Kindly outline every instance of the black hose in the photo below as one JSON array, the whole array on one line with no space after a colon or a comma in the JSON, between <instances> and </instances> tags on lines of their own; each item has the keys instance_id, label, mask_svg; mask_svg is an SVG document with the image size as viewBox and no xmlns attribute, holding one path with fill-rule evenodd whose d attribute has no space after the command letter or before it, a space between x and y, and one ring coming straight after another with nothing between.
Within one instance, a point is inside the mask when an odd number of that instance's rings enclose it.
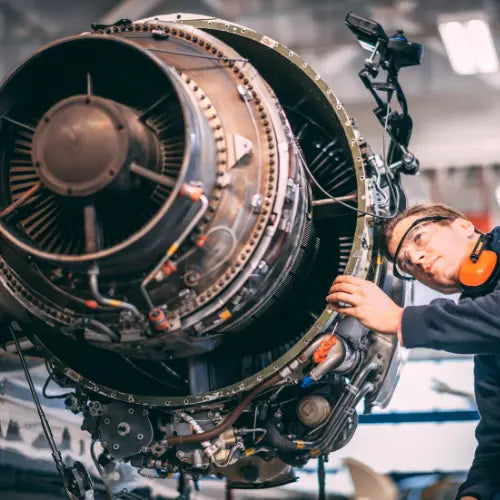
<instances>
[{"instance_id":1,"label":"black hose","mask_svg":"<svg viewBox=\"0 0 500 500\"><path fill-rule=\"evenodd\" d=\"M286 438L281 434L277 427L278 422L279 424L279 419L275 417L272 417L267 420L265 424L266 434L265 439L276 448L283 451L297 451L297 445L293 441Z\"/></svg>"},{"instance_id":2,"label":"black hose","mask_svg":"<svg viewBox=\"0 0 500 500\"><path fill-rule=\"evenodd\" d=\"M306 449L318 449L325 452L331 447L337 435L339 428L341 429L349 415L345 410L354 408L359 400L371 390L369 386L363 384L367 378L378 366L377 362L371 361L365 365L361 365L352 380L351 384L351 388L355 389L354 394L352 390L346 391L346 390L333 409L330 415L329 420L320 436L312 444L312 446L306 446Z\"/></svg>"}]
</instances>

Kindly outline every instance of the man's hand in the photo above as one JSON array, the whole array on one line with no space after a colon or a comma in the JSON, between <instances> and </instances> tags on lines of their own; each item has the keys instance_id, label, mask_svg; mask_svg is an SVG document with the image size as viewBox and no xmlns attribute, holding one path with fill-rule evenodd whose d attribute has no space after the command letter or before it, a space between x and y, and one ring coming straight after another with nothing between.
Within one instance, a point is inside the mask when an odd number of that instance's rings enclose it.
<instances>
[{"instance_id":1,"label":"man's hand","mask_svg":"<svg viewBox=\"0 0 500 500\"><path fill-rule=\"evenodd\" d=\"M334 310L347 316L352 316L358 320L369 329L382 333L393 334L397 334L401 324L403 309L399 306L382 291L378 286L371 282L352 276L343 275L336 278L326 299ZM351 307L344 307L348 304Z\"/></svg>"},{"instance_id":2,"label":"man's hand","mask_svg":"<svg viewBox=\"0 0 500 500\"><path fill-rule=\"evenodd\" d=\"M477 500L477 497L468 496L464 496L459 499L461 500Z\"/></svg>"}]
</instances>

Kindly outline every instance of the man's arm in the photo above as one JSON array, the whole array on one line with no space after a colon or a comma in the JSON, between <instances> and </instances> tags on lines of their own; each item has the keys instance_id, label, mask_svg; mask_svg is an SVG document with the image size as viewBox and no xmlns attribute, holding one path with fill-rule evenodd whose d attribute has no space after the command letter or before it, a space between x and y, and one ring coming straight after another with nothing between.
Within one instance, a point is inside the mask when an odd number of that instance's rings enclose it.
<instances>
[{"instance_id":1,"label":"man's arm","mask_svg":"<svg viewBox=\"0 0 500 500\"><path fill-rule=\"evenodd\" d=\"M491 500L496 493L500 492L500 414L498 410L500 406L500 383L498 379L498 370L496 363L500 362L492 355L476 356L474 369L476 398L481 419L476 430L476 437L478 442L473 463L466 480L460 487L457 498L462 499L468 496L482 500Z\"/></svg>"},{"instance_id":2,"label":"man's arm","mask_svg":"<svg viewBox=\"0 0 500 500\"><path fill-rule=\"evenodd\" d=\"M469 298L463 299L457 303L446 299L436 299L426 306L410 306L404 309L402 317L401 330L402 342L405 347L426 347L461 354L500 354L500 288L487 295L473 299Z\"/></svg>"},{"instance_id":3,"label":"man's arm","mask_svg":"<svg viewBox=\"0 0 500 500\"><path fill-rule=\"evenodd\" d=\"M456 303L446 299L437 299L424 306L410 306L403 309L396 304L375 284L352 276L340 276L335 281L327 298L333 309L346 315L354 317L370 329L383 333L396 334L400 329L402 343L406 348L425 347L463 354L500 354L500 288L487 295L473 299L465 298ZM351 307L344 307L338 304L347 304Z\"/></svg>"}]
</instances>

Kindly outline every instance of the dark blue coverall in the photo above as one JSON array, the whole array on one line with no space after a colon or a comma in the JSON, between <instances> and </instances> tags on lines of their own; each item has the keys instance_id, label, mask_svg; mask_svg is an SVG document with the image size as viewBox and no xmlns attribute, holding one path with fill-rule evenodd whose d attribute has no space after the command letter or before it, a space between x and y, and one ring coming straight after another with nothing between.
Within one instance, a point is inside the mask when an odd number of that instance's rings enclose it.
<instances>
[{"instance_id":1,"label":"dark blue coverall","mask_svg":"<svg viewBox=\"0 0 500 500\"><path fill-rule=\"evenodd\" d=\"M476 436L478 443L473 462L465 482L461 485L457 498L468 495L483 500L500 499L500 279L485 294L475 297L461 296L458 303L445 299L437 299L424 306L410 306L404 309L401 329L403 344L407 348L424 347L462 354L474 354L475 392L480 418L476 431ZM489 245L500 257L500 225L492 231L493 238L489 241Z\"/></svg>"}]
</instances>

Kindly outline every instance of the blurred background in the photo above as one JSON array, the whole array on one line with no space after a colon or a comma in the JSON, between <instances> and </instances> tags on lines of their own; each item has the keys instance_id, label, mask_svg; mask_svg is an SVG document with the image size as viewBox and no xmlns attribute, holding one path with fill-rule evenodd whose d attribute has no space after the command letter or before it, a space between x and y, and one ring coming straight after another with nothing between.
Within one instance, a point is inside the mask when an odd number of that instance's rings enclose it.
<instances>
[{"instance_id":1,"label":"blurred background","mask_svg":"<svg viewBox=\"0 0 500 500\"><path fill-rule=\"evenodd\" d=\"M91 23L112 23L122 18L139 19L155 14L189 12L222 18L247 26L287 45L309 63L329 85L357 121L362 134L378 153L382 153L382 131L372 114L373 101L356 76L367 56L344 24L346 13L352 11L380 22L389 35L402 28L408 38L423 44L425 50L422 65L401 71L401 83L406 93L414 123L414 130L410 148L421 161L421 175L408 179L405 186L411 202L442 201L462 211L483 230L500 223L500 75L497 50L500 40L500 1L493 0L203 0L0 0L0 77L4 78L35 50L54 39L88 30ZM413 350L394 396L388 409L360 417L360 425L351 443L330 458L326 466L328 498L349 498L363 495L359 475L371 483L372 498L402 498L451 499L471 462L475 446L474 429L478 419L473 396L472 359L425 350ZM25 383L13 361L0 387L0 478L0 498L61 498L51 490L42 496L38 486L45 471L53 471L48 450L34 446L39 431L35 412L29 404ZM299 481L276 491L226 492L227 498L316 498L316 463L312 460L304 470L298 471ZM80 443L78 420L65 422L52 402L60 442L69 436L70 450L81 457L88 457L88 442ZM190 498L222 498L224 486L220 481L203 480L199 492L193 491ZM177 498L177 479L173 478L149 492L167 498ZM431 291L419 286L415 291L416 303L426 303L437 296ZM356 462L343 461L349 457L354 458L379 473L390 475L392 483L375 475ZM33 463L19 458L17 454L33 456ZM39 380L41 386L46 375L42 365ZM376 487L382 488L382 496L376 497ZM27 403L19 411L19 400ZM397 485L399 493L395 494L392 485Z\"/></svg>"}]
</instances>

